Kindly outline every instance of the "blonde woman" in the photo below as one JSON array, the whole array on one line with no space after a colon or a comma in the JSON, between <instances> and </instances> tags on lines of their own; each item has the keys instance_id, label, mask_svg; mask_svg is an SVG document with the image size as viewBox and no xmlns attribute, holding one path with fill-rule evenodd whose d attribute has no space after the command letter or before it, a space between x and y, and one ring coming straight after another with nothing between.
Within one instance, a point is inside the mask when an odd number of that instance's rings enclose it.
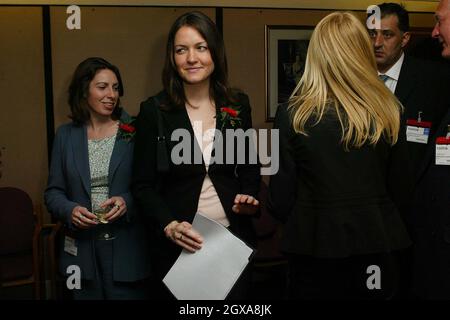
<instances>
[{"instance_id":1,"label":"blonde woman","mask_svg":"<svg viewBox=\"0 0 450 320\"><path fill-rule=\"evenodd\" d=\"M409 246L410 241L399 213L399 208L408 195L409 188L405 143L400 123L401 104L377 77L375 60L369 36L360 21L349 12L336 12L327 16L317 25L310 41L304 74L295 90L287 106L280 106L276 116L274 128L280 130L280 170L270 181L270 204L273 214L286 223L282 248L289 258L289 298L377 298L391 295L397 277L391 252Z\"/></svg>"}]
</instances>

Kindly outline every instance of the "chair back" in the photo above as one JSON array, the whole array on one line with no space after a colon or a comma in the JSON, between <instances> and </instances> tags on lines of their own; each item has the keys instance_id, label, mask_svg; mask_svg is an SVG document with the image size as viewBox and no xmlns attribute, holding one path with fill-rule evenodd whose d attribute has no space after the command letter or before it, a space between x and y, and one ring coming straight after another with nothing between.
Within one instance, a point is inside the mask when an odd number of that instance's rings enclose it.
<instances>
[{"instance_id":1,"label":"chair back","mask_svg":"<svg viewBox=\"0 0 450 320\"><path fill-rule=\"evenodd\" d=\"M35 220L32 201L26 192L16 188L8 187L1 187L0 192L0 255L6 255L29 251L32 252L33 236L35 225Z\"/></svg>"}]
</instances>

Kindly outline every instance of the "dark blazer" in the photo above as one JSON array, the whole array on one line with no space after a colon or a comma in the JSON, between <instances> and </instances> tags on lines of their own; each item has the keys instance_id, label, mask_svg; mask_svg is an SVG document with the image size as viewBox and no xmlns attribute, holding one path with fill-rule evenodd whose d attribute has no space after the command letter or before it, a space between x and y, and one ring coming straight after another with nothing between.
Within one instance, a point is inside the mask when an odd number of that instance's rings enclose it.
<instances>
[{"instance_id":1,"label":"dark blazer","mask_svg":"<svg viewBox=\"0 0 450 320\"><path fill-rule=\"evenodd\" d=\"M157 102L153 96L142 103L136 123L137 132L135 142L132 192L143 213L150 219L155 228L159 239L153 244L159 252L169 255L169 261L173 261L180 252L180 247L174 244L163 236L163 229L170 222L175 220L192 222L196 212L201 189L206 173L204 162L197 164L174 164L170 158L171 152L179 141L171 141L172 133L177 129L184 129L189 132L190 152L190 158L193 159L194 147L201 155L186 109L182 108L170 107L167 94L163 91L156 96ZM208 173L215 188L230 223L230 230L250 244L255 244L255 233L252 226L251 216L237 214L232 211L235 195L239 193L252 195L256 198L260 184L260 164L250 164L247 160L246 164L210 164ZM163 122L163 129L166 139L170 165L169 171L164 174L157 172L156 161L158 127L157 122L157 108L159 108ZM248 97L243 94L239 94L237 103L240 107L239 117L242 121L239 127L245 130L252 127L251 112ZM216 129L221 129L222 125L219 108L223 106L229 106L227 102L216 101L217 113ZM231 128L228 122L223 129ZM219 147L214 140L214 150ZM224 134L224 147L227 141ZM160 108L163 103L167 108ZM238 154L235 148L234 157Z\"/></svg>"},{"instance_id":2,"label":"dark blazer","mask_svg":"<svg viewBox=\"0 0 450 320\"><path fill-rule=\"evenodd\" d=\"M45 191L45 202L50 213L57 219L63 222L67 233L76 238L78 249L77 257L64 252L64 240L63 238L60 253L60 264L61 272L66 275L66 268L70 265L78 265L81 269L82 278L93 279L95 270L95 260L94 243L95 227L85 230L77 229L71 222L71 215L73 208L80 204L90 210L91 206L90 170L89 166L87 130L86 126L78 126L73 123L69 123L58 128L53 147L51 164L47 187ZM122 196L127 203L127 213L111 224L116 237L113 246L113 279L117 281L134 281L146 278L150 272L150 259L148 255L148 240L146 236L144 227L136 210L130 190L132 160L134 142L117 138L114 147L109 166L109 196ZM122 110L122 120L129 120L129 116Z\"/></svg>"},{"instance_id":3,"label":"dark blazer","mask_svg":"<svg viewBox=\"0 0 450 320\"><path fill-rule=\"evenodd\" d=\"M407 198L410 188L404 168L407 154L404 134L400 134L398 143L393 147L382 141L375 146L364 146L359 149L352 148L346 152L341 143L341 127L334 109L330 108L317 125L313 126L312 121L308 122L306 128L309 136L294 133L290 112L284 104L278 108L274 126L280 133L280 165L278 173L271 177L269 189L269 208L276 217L285 222L282 248L286 253L311 255L317 257L337 258L353 255L385 252L410 246L410 241L397 209Z\"/></svg>"},{"instance_id":4,"label":"dark blazer","mask_svg":"<svg viewBox=\"0 0 450 320\"><path fill-rule=\"evenodd\" d=\"M431 122L432 126L428 144L431 144L431 137L435 132L446 112L447 101L444 93L447 91L448 81L446 78L449 66L438 62L424 60L405 55L395 92L395 94L405 108L403 115L403 120L413 119L417 120L419 111L422 112L421 117L423 121ZM427 149L427 144L411 142L407 142L409 152L414 176L417 182L419 171Z\"/></svg>"},{"instance_id":5,"label":"dark blazer","mask_svg":"<svg viewBox=\"0 0 450 320\"><path fill-rule=\"evenodd\" d=\"M418 175L418 181L414 196L412 210L413 235L415 240L414 253L414 270L413 289L417 295L427 298L450 299L450 179L450 166L435 164L436 138L440 136L446 137L447 128L450 123L450 98L448 102L447 113L443 118L430 144Z\"/></svg>"}]
</instances>

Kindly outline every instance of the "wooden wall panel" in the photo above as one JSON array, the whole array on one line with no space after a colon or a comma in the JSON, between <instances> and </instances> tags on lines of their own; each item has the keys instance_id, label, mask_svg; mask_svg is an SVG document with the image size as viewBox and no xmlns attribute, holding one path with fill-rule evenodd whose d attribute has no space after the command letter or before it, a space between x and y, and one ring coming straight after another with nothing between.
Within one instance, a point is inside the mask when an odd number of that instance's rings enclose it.
<instances>
[{"instance_id":1,"label":"wooden wall panel","mask_svg":"<svg viewBox=\"0 0 450 320\"><path fill-rule=\"evenodd\" d=\"M0 7L0 91L2 95L2 100L0 104L0 148L2 148L2 176L0 180L0 186L10 186L20 188L28 192L35 204L43 203L43 192L47 177L47 153L44 82L42 27L42 12L40 7Z\"/></svg>"}]
</instances>

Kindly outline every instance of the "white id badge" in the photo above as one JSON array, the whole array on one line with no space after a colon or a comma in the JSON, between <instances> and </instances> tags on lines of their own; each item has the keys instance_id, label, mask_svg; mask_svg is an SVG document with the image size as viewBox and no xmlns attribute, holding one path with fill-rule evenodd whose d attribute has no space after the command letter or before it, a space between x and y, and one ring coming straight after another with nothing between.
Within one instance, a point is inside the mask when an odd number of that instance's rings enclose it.
<instances>
[{"instance_id":1,"label":"white id badge","mask_svg":"<svg viewBox=\"0 0 450 320\"><path fill-rule=\"evenodd\" d=\"M450 138L444 137L438 137L436 140L436 165L450 165Z\"/></svg>"},{"instance_id":2,"label":"white id badge","mask_svg":"<svg viewBox=\"0 0 450 320\"><path fill-rule=\"evenodd\" d=\"M76 241L74 238L67 236L65 236L64 247L64 251L74 256L77 256L77 250Z\"/></svg>"},{"instance_id":3,"label":"white id badge","mask_svg":"<svg viewBox=\"0 0 450 320\"><path fill-rule=\"evenodd\" d=\"M406 135L407 141L412 142L418 143L427 144L430 132L430 128L413 126L412 125L408 125L406 131Z\"/></svg>"}]
</instances>

